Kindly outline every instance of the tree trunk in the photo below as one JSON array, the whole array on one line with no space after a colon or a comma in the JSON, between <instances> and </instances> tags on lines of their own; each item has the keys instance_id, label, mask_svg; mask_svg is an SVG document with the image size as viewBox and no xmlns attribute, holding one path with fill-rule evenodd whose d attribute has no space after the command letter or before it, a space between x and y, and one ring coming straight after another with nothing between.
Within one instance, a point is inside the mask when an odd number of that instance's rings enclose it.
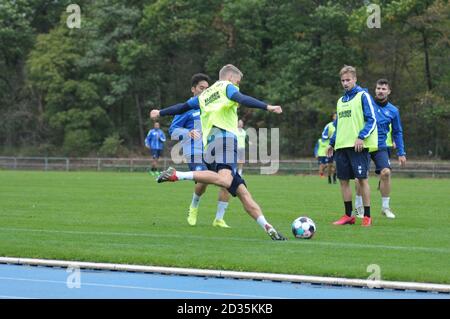
<instances>
[{"instance_id":1,"label":"tree trunk","mask_svg":"<svg viewBox=\"0 0 450 319\"><path fill-rule=\"evenodd\" d=\"M426 33L425 29L423 30L422 31L423 42L425 61L425 68L426 78L428 90L432 91L432 84L430 68L429 59L428 39Z\"/></svg>"},{"instance_id":2,"label":"tree trunk","mask_svg":"<svg viewBox=\"0 0 450 319\"><path fill-rule=\"evenodd\" d=\"M140 145L144 145L144 125L143 121L141 105L140 103L138 94L135 94L135 99L137 111L138 119L140 141Z\"/></svg>"},{"instance_id":3,"label":"tree trunk","mask_svg":"<svg viewBox=\"0 0 450 319\"><path fill-rule=\"evenodd\" d=\"M398 51L399 51L398 47L399 45L397 41L394 48L393 60L394 58L393 64L394 64L392 73L392 77L391 82L393 87L395 87L397 79L397 75L398 59Z\"/></svg>"}]
</instances>

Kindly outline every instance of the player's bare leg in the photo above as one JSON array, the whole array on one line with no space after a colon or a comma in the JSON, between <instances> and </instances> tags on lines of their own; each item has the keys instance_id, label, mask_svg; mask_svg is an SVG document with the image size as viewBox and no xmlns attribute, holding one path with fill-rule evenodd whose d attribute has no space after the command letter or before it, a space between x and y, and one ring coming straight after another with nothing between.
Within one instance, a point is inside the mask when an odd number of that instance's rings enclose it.
<instances>
[{"instance_id":1,"label":"player's bare leg","mask_svg":"<svg viewBox=\"0 0 450 319\"><path fill-rule=\"evenodd\" d=\"M356 217L361 218L365 217L364 216L364 208L362 196L360 187L359 180L355 178L355 207Z\"/></svg>"},{"instance_id":2,"label":"player's bare leg","mask_svg":"<svg viewBox=\"0 0 450 319\"><path fill-rule=\"evenodd\" d=\"M247 188L246 189L245 185L241 184L238 189L237 194L238 197L242 203L245 210L252 218L256 220L262 215L262 211L259 205L255 202Z\"/></svg>"},{"instance_id":3,"label":"player's bare leg","mask_svg":"<svg viewBox=\"0 0 450 319\"><path fill-rule=\"evenodd\" d=\"M319 175L322 179L324 176L324 171L325 165L323 164L319 164Z\"/></svg>"},{"instance_id":4,"label":"player's bare leg","mask_svg":"<svg viewBox=\"0 0 450 319\"><path fill-rule=\"evenodd\" d=\"M386 216L388 218L394 219L395 218L395 214L391 211L389 204L391 188L391 171L389 168L385 168L381 170L380 177L380 191L382 198L382 214Z\"/></svg>"},{"instance_id":5,"label":"player's bare leg","mask_svg":"<svg viewBox=\"0 0 450 319\"><path fill-rule=\"evenodd\" d=\"M336 184L337 180L336 172L336 168L334 164L332 163L328 164L330 165L331 173L333 177L333 184Z\"/></svg>"},{"instance_id":6,"label":"player's bare leg","mask_svg":"<svg viewBox=\"0 0 450 319\"><path fill-rule=\"evenodd\" d=\"M246 211L268 234L273 240L287 240L282 234L275 230L273 226L267 222L265 218L259 205L253 199L250 193L244 184L240 184L237 190L237 195L243 205L243 206Z\"/></svg>"},{"instance_id":7,"label":"player's bare leg","mask_svg":"<svg viewBox=\"0 0 450 319\"><path fill-rule=\"evenodd\" d=\"M230 170L221 169L218 173L210 171L199 171L193 172L193 178L195 181L207 184L213 184L220 187L229 188L231 185L233 178Z\"/></svg>"},{"instance_id":8,"label":"player's bare leg","mask_svg":"<svg viewBox=\"0 0 450 319\"><path fill-rule=\"evenodd\" d=\"M197 183L194 190L195 192L198 196L202 196L205 192L208 185L203 183Z\"/></svg>"},{"instance_id":9,"label":"player's bare leg","mask_svg":"<svg viewBox=\"0 0 450 319\"><path fill-rule=\"evenodd\" d=\"M350 185L349 180L340 180L341 188L341 192L344 202L347 202L352 200L352 191Z\"/></svg>"},{"instance_id":10,"label":"player's bare leg","mask_svg":"<svg viewBox=\"0 0 450 319\"><path fill-rule=\"evenodd\" d=\"M341 186L341 192L344 203L345 209L345 214L338 220L333 223L335 225L343 225L350 224L350 225L355 223L355 217L352 216L352 192L350 186L349 180L342 180L341 178L340 182Z\"/></svg>"},{"instance_id":11,"label":"player's bare leg","mask_svg":"<svg viewBox=\"0 0 450 319\"><path fill-rule=\"evenodd\" d=\"M359 184L363 200L364 210L364 216L362 224L362 226L371 226L372 222L370 214L370 188L367 177L366 179L359 179Z\"/></svg>"},{"instance_id":12,"label":"player's bare leg","mask_svg":"<svg viewBox=\"0 0 450 319\"><path fill-rule=\"evenodd\" d=\"M151 169L152 175L153 175L157 174L158 160L157 158L152 158Z\"/></svg>"},{"instance_id":13,"label":"player's bare leg","mask_svg":"<svg viewBox=\"0 0 450 319\"><path fill-rule=\"evenodd\" d=\"M335 169L333 163L328 163L327 165L328 179L328 183L331 184L332 182L332 176L333 178L333 183L336 183Z\"/></svg>"},{"instance_id":14,"label":"player's bare leg","mask_svg":"<svg viewBox=\"0 0 450 319\"><path fill-rule=\"evenodd\" d=\"M170 167L161 173L157 179L158 183L167 182L174 182L180 180L193 180L200 183L209 184L213 184L221 187L228 188L231 186L232 178L231 173L229 177L223 173L221 174L211 171L197 171L193 172L191 171L187 172L177 171L174 168Z\"/></svg>"},{"instance_id":15,"label":"player's bare leg","mask_svg":"<svg viewBox=\"0 0 450 319\"><path fill-rule=\"evenodd\" d=\"M233 176L231 170L227 169L221 169L218 173L211 171L180 172L178 172L170 166L166 171L162 172L158 178L158 183L170 181L173 182L180 180L195 180L195 181L207 184L213 184L228 189L231 187L233 180ZM259 206L252 198L244 184L240 184L237 189L236 193L248 214L254 218L258 223L268 234L273 240L286 240L286 238L275 230L265 219Z\"/></svg>"}]
</instances>

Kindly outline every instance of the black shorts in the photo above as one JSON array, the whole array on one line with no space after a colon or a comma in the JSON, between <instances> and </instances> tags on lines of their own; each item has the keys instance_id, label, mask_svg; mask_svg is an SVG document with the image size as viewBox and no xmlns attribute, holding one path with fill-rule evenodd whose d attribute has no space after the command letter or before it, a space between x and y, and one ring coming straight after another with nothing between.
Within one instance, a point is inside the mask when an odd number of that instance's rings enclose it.
<instances>
[{"instance_id":1,"label":"black shorts","mask_svg":"<svg viewBox=\"0 0 450 319\"><path fill-rule=\"evenodd\" d=\"M368 177L369 163L370 159L368 150L366 148L361 152L356 152L353 147L349 148L345 148L336 150L335 154L334 159L336 163L337 177L342 180L356 179L365 179Z\"/></svg>"}]
</instances>

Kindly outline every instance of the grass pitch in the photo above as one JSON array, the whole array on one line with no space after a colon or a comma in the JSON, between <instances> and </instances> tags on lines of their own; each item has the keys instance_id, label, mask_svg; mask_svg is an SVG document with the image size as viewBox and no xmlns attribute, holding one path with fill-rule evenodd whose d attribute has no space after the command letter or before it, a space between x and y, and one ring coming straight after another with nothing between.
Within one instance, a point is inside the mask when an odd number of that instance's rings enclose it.
<instances>
[{"instance_id":1,"label":"grass pitch","mask_svg":"<svg viewBox=\"0 0 450 319\"><path fill-rule=\"evenodd\" d=\"M394 177L391 205L398 218L390 221L380 215L380 195L376 190L377 178L371 177L373 228L360 227L360 219L354 226L335 226L330 224L344 213L339 185L330 185L316 176L245 176L249 188L270 223L290 239L286 242L273 242L265 233L244 211L238 199L232 199L224 219L232 229L217 229L211 225L215 215L218 189L211 185L201 200L197 226L191 228L186 221L187 209L192 198L193 182L186 182L158 184L146 173L64 172L0 171L0 255L5 256L138 264L197 268L345 277L366 279L371 273L366 271L369 265L376 264L381 268L381 280L429 282L450 284L450 179L403 179ZM319 229L312 240L298 240L293 237L290 228L291 222L296 218L305 215L311 217Z\"/></svg>"}]
</instances>

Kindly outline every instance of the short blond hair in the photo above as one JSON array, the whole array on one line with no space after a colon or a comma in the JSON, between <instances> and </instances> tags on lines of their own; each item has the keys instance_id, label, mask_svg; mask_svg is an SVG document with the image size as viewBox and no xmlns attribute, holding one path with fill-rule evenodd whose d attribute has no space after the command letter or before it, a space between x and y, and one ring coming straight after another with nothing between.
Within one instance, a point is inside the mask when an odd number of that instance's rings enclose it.
<instances>
[{"instance_id":1,"label":"short blond hair","mask_svg":"<svg viewBox=\"0 0 450 319\"><path fill-rule=\"evenodd\" d=\"M352 66L344 65L340 71L340 76L341 76L347 73L351 73L355 78L356 76L356 68Z\"/></svg>"},{"instance_id":2,"label":"short blond hair","mask_svg":"<svg viewBox=\"0 0 450 319\"><path fill-rule=\"evenodd\" d=\"M219 79L225 79L228 74L232 73L232 74L240 76L242 79L243 75L243 74L238 68L231 64L226 64L219 72Z\"/></svg>"}]
</instances>

